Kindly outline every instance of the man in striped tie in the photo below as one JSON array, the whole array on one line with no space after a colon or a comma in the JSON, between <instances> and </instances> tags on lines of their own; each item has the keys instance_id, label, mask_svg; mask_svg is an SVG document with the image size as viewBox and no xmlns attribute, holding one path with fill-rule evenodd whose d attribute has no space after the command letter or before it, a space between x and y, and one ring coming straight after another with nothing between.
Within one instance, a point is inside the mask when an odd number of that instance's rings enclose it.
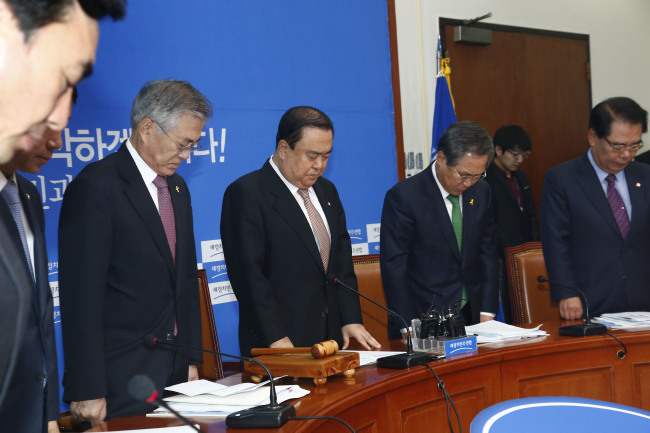
<instances>
[{"instance_id":1,"label":"man in striped tie","mask_svg":"<svg viewBox=\"0 0 650 433\"><path fill-rule=\"evenodd\" d=\"M629 311L650 311L650 166L632 160L643 145L642 134L647 132L648 113L633 100L627 97L614 97L597 104L591 111L587 136L590 148L586 154L550 169L546 174L540 209L541 230L544 256L551 285L552 300L559 301L560 315L566 319L578 319L583 317L585 309L577 292L566 287L581 289L587 297L590 315L597 316L605 313Z\"/></svg>"},{"instance_id":2,"label":"man in striped tie","mask_svg":"<svg viewBox=\"0 0 650 433\"><path fill-rule=\"evenodd\" d=\"M310 346L319 341L335 338L344 349L351 339L356 339L365 349L380 348L379 344L363 327L358 296L341 290L327 282L327 275L332 274L356 289L356 277L353 269L350 238L347 229L344 211L336 189L331 182L322 177L332 150L333 124L328 116L317 108L303 106L289 109L280 120L274 153L260 169L238 179L228 187L224 195L221 222L221 235L230 282L238 300L240 313L239 333L240 351L247 356L253 347L281 347Z\"/></svg>"}]
</instances>

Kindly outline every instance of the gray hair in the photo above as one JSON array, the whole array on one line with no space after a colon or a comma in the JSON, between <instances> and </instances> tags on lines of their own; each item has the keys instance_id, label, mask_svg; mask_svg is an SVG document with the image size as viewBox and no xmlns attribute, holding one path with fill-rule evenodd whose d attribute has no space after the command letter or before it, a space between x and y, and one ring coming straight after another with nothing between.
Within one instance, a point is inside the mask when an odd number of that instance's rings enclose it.
<instances>
[{"instance_id":1,"label":"gray hair","mask_svg":"<svg viewBox=\"0 0 650 433\"><path fill-rule=\"evenodd\" d=\"M140 122L146 118L153 120L165 131L173 130L182 114L187 114L206 122L213 114L212 105L208 99L188 82L171 80L154 80L145 84L133 101L130 119L132 129L135 130Z\"/></svg>"},{"instance_id":2,"label":"gray hair","mask_svg":"<svg viewBox=\"0 0 650 433\"><path fill-rule=\"evenodd\" d=\"M447 165L452 167L457 165L466 153L470 153L474 155L488 155L488 160L487 165L491 162L495 152L491 138L485 129L477 123L472 121L461 121L449 126L442 135L438 143L438 150L443 152L447 160Z\"/></svg>"}]
</instances>

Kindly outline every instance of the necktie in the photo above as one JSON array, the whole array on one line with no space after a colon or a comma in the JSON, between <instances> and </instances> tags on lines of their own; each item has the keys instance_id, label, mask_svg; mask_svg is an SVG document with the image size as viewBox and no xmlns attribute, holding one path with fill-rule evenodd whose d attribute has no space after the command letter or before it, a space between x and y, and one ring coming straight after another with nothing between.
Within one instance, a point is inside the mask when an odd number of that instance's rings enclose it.
<instances>
[{"instance_id":1,"label":"necktie","mask_svg":"<svg viewBox=\"0 0 650 433\"><path fill-rule=\"evenodd\" d=\"M309 191L305 189L299 189L298 192L303 199L310 221L313 230L318 240L320 253L325 271L327 271L328 267L330 248L330 241L328 233L324 223L320 215L314 207L309 196Z\"/></svg>"},{"instance_id":2,"label":"necktie","mask_svg":"<svg viewBox=\"0 0 650 433\"><path fill-rule=\"evenodd\" d=\"M12 181L8 181L1 193L10 210L18 230L23 248L23 250L33 284L35 284L33 267L29 251L25 232L22 219L20 200L17 185Z\"/></svg>"},{"instance_id":3,"label":"necktie","mask_svg":"<svg viewBox=\"0 0 650 433\"><path fill-rule=\"evenodd\" d=\"M628 214L622 199L615 187L616 177L615 175L611 173L607 175L606 180L608 182L607 193L607 198L623 238L625 239L629 230L630 222Z\"/></svg>"},{"instance_id":4,"label":"necktie","mask_svg":"<svg viewBox=\"0 0 650 433\"><path fill-rule=\"evenodd\" d=\"M168 187L167 179L159 175L153 180L153 183L156 187L158 191L158 197L159 211L168 242L174 262L175 262L176 245L175 222L174 212Z\"/></svg>"},{"instance_id":5,"label":"necktie","mask_svg":"<svg viewBox=\"0 0 650 433\"><path fill-rule=\"evenodd\" d=\"M462 213L460 207L459 196L449 194L447 197L452 204L452 225L457 241L459 252L462 257L462 236L463 226ZM465 287L463 285L462 291L461 308L464 307L467 302L467 296Z\"/></svg>"}]
</instances>

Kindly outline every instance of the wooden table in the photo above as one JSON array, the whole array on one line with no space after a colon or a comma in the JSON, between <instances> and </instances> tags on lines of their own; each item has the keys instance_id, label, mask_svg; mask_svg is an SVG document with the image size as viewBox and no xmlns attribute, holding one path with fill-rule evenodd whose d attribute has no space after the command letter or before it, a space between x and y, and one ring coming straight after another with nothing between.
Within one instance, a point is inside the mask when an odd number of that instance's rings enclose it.
<instances>
[{"instance_id":1,"label":"wooden table","mask_svg":"<svg viewBox=\"0 0 650 433\"><path fill-rule=\"evenodd\" d=\"M557 330L559 326L578 322L558 322L545 324L542 328L552 335L546 337L480 345L477 354L465 358L432 362L431 365L443 381L461 416L463 431L469 431L469 425L474 416L483 409L499 402L516 398L539 396L565 396L590 398L614 402L650 410L650 330L636 331L610 331L627 345L627 356L620 360L616 353L622 348L614 339L606 335L579 338L558 336ZM297 380L299 385L310 390L311 394L296 401L289 401L295 405L297 416L326 415L341 417L358 432L449 432L445 400L430 372L424 365L405 370L378 369L374 365L359 368L353 378L334 377L324 386L316 387L307 379ZM111 420L90 431L105 431L174 425L181 425L177 420L139 416ZM342 425L333 421L311 420L307 421L290 421L277 431L284 432L347 432ZM227 430L223 419L196 418L204 432L217 433ZM223 379L224 384L232 384L248 379L246 375L237 374ZM391 350L402 350L403 342L392 342ZM268 429L249 431L269 433ZM282 383L292 383L292 379L283 379Z\"/></svg>"}]
</instances>

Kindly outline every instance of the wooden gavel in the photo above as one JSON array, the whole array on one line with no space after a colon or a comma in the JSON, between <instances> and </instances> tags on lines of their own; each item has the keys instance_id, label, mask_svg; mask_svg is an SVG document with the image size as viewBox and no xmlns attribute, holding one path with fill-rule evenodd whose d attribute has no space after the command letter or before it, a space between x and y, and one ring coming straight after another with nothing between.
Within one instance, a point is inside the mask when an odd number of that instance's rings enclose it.
<instances>
[{"instance_id":1,"label":"wooden gavel","mask_svg":"<svg viewBox=\"0 0 650 433\"><path fill-rule=\"evenodd\" d=\"M268 355L282 354L311 352L312 357L316 359L320 359L337 353L339 349L338 344L334 339L314 344L311 348L307 347L281 348L251 348L251 356Z\"/></svg>"}]
</instances>

